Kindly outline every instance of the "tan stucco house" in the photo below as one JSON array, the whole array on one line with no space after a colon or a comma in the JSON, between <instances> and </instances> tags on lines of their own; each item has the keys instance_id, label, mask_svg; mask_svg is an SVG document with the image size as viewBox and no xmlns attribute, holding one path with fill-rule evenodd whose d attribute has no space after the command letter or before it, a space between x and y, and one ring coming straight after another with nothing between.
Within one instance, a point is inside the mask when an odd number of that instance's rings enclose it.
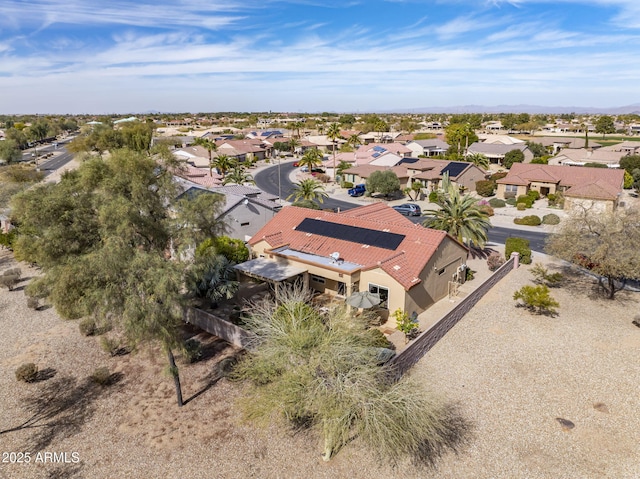
<instances>
[{"instance_id":1,"label":"tan stucco house","mask_svg":"<svg viewBox=\"0 0 640 479\"><path fill-rule=\"evenodd\" d=\"M501 199L514 198L518 196L525 195L531 190L537 190L543 198L549 194L562 193L565 199L564 209L570 211L580 206L596 211L612 211L616 208L622 191L624 179L624 170L619 169L550 165L515 163L504 178L498 179L496 196Z\"/></svg>"},{"instance_id":2,"label":"tan stucco house","mask_svg":"<svg viewBox=\"0 0 640 479\"><path fill-rule=\"evenodd\" d=\"M284 208L248 242L254 259L236 266L242 274L271 282L298 281L314 290L347 297L357 291L369 291L380 294L383 301L381 306L392 312L398 309L418 314L449 293L450 282L463 281L468 249L445 232L426 228L415 224L383 203L377 203L338 213L289 206Z\"/></svg>"}]
</instances>

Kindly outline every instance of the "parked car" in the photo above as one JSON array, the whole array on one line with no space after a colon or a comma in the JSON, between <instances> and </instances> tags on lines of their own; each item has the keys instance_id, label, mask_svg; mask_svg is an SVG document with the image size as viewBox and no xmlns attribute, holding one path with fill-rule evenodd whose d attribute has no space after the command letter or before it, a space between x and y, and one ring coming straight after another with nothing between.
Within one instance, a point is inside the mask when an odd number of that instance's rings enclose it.
<instances>
[{"instance_id":1,"label":"parked car","mask_svg":"<svg viewBox=\"0 0 640 479\"><path fill-rule=\"evenodd\" d=\"M298 161L294 162L293 165L294 167L298 167L300 166Z\"/></svg>"},{"instance_id":2,"label":"parked car","mask_svg":"<svg viewBox=\"0 0 640 479\"><path fill-rule=\"evenodd\" d=\"M309 170L308 166L304 166L300 168L300 171L305 173L309 171Z\"/></svg>"},{"instance_id":3,"label":"parked car","mask_svg":"<svg viewBox=\"0 0 640 479\"><path fill-rule=\"evenodd\" d=\"M422 214L421 209L418 205L409 203L395 206L393 206L393 209L402 214L406 216L419 216Z\"/></svg>"},{"instance_id":4,"label":"parked car","mask_svg":"<svg viewBox=\"0 0 640 479\"><path fill-rule=\"evenodd\" d=\"M366 191L365 184L360 184L356 185L352 188L348 190L348 194L353 197L358 197L363 195Z\"/></svg>"}]
</instances>

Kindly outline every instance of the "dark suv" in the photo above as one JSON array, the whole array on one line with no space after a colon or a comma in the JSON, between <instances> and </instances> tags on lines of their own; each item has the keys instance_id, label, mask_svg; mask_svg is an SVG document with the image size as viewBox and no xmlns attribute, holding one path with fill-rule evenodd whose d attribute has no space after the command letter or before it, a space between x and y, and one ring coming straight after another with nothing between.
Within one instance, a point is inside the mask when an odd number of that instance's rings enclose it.
<instances>
[{"instance_id":1,"label":"dark suv","mask_svg":"<svg viewBox=\"0 0 640 479\"><path fill-rule=\"evenodd\" d=\"M422 214L421 209L418 205L409 203L400 205L397 206L393 206L393 209L402 214L406 216L419 216Z\"/></svg>"}]
</instances>

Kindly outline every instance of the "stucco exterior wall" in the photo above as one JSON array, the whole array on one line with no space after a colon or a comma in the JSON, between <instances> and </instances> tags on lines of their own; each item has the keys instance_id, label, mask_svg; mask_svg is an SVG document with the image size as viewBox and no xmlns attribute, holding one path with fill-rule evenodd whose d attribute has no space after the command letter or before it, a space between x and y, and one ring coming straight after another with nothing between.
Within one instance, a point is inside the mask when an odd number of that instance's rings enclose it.
<instances>
[{"instance_id":1,"label":"stucco exterior wall","mask_svg":"<svg viewBox=\"0 0 640 479\"><path fill-rule=\"evenodd\" d=\"M464 172L455 179L456 183L460 186L465 187L469 191L475 191L475 186L476 182L485 179L485 174L478 168L470 168Z\"/></svg>"},{"instance_id":2,"label":"stucco exterior wall","mask_svg":"<svg viewBox=\"0 0 640 479\"><path fill-rule=\"evenodd\" d=\"M496 197L504 200L510 197L515 197L523 195L526 195L528 190L527 187L528 186L520 185L517 186L517 192L514 196L511 192L509 196L506 196L506 184L498 184L497 186Z\"/></svg>"},{"instance_id":3,"label":"stucco exterior wall","mask_svg":"<svg viewBox=\"0 0 640 479\"><path fill-rule=\"evenodd\" d=\"M568 212L587 210L595 214L606 213L611 213L615 210L615 205L614 201L598 200L593 200L581 198L565 197L564 204L564 210Z\"/></svg>"}]
</instances>

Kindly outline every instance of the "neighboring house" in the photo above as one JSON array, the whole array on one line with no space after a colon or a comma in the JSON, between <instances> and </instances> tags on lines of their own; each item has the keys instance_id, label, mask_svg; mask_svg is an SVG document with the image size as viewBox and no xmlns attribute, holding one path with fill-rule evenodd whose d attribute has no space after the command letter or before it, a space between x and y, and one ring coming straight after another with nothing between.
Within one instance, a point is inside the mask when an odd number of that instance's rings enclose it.
<instances>
[{"instance_id":1,"label":"neighboring house","mask_svg":"<svg viewBox=\"0 0 640 479\"><path fill-rule=\"evenodd\" d=\"M242 274L277 284L286 281L298 281L314 290L347 297L356 291L369 291L380 294L382 301L381 306L391 312L399 309L417 315L449 293L450 283L464 280L468 249L446 233L416 225L383 203L376 203L339 213L312 210L290 206L284 208L248 242L254 259L236 266Z\"/></svg>"},{"instance_id":2,"label":"neighboring house","mask_svg":"<svg viewBox=\"0 0 640 479\"><path fill-rule=\"evenodd\" d=\"M591 209L598 212L605 211L613 211L617 206L622 191L624 178L624 170L620 169L562 166L515 163L504 178L498 180L497 197L501 199L507 199L527 194L531 190L536 190L543 196L560 193L565 197L564 209L570 211L580 207Z\"/></svg>"},{"instance_id":3,"label":"neighboring house","mask_svg":"<svg viewBox=\"0 0 640 479\"><path fill-rule=\"evenodd\" d=\"M554 155L556 154L561 150L566 148L575 149L585 148L587 144L585 137L536 137L532 139L533 142L541 144ZM600 148L601 145L589 138L588 146L593 149Z\"/></svg>"},{"instance_id":4,"label":"neighboring house","mask_svg":"<svg viewBox=\"0 0 640 479\"><path fill-rule=\"evenodd\" d=\"M509 151L516 150L522 151L524 155L524 163L528 163L533 159L534 155L524 143L520 144L510 144L475 142L468 147L468 154L481 154L487 157L492 164L502 165L505 156Z\"/></svg>"},{"instance_id":5,"label":"neighboring house","mask_svg":"<svg viewBox=\"0 0 640 479\"><path fill-rule=\"evenodd\" d=\"M246 242L272 219L281 208L277 197L266 193L257 188L244 186L232 185L206 188L182 178L176 178L182 192L178 198L186 197L190 198L200 194L215 194L224 196L224 205L218 214L218 218L225 224L225 235Z\"/></svg>"},{"instance_id":6,"label":"neighboring house","mask_svg":"<svg viewBox=\"0 0 640 479\"><path fill-rule=\"evenodd\" d=\"M263 160L267 157L267 153L270 148L266 148L261 139L230 140L224 139L216 142L218 154L225 154L228 156L237 158L239 161L252 160Z\"/></svg>"},{"instance_id":7,"label":"neighboring house","mask_svg":"<svg viewBox=\"0 0 640 479\"><path fill-rule=\"evenodd\" d=\"M359 135L365 145L373 143L390 143L395 141L401 134L400 132L370 132L365 134Z\"/></svg>"},{"instance_id":8,"label":"neighboring house","mask_svg":"<svg viewBox=\"0 0 640 479\"><path fill-rule=\"evenodd\" d=\"M480 141L486 144L501 144L506 145L523 144L527 143L525 141L508 135L496 134L486 135L488 134L479 134L478 136Z\"/></svg>"},{"instance_id":9,"label":"neighboring house","mask_svg":"<svg viewBox=\"0 0 640 479\"><path fill-rule=\"evenodd\" d=\"M184 161L197 168L209 168L209 154L208 150L201 146L197 145L192 145L181 148L172 151L173 155L178 159ZM215 152L212 152L212 156L215 156Z\"/></svg>"},{"instance_id":10,"label":"neighboring house","mask_svg":"<svg viewBox=\"0 0 640 479\"><path fill-rule=\"evenodd\" d=\"M621 152L627 155L635 155L640 154L640 142L636 141L623 141L623 142L613 145L601 148L601 151Z\"/></svg>"},{"instance_id":11,"label":"neighboring house","mask_svg":"<svg viewBox=\"0 0 640 479\"><path fill-rule=\"evenodd\" d=\"M449 148L449 144L439 139L428 139L426 140L416 140L408 142L406 145L411 151L411 156L416 157L423 155L429 157L445 154Z\"/></svg>"},{"instance_id":12,"label":"neighboring house","mask_svg":"<svg viewBox=\"0 0 640 479\"><path fill-rule=\"evenodd\" d=\"M214 170L213 170L211 175L208 169L194 167L187 164L188 165L181 165L180 169L173 173L177 176L194 183L200 186L208 188L222 186L223 177Z\"/></svg>"},{"instance_id":13,"label":"neighboring house","mask_svg":"<svg viewBox=\"0 0 640 479\"><path fill-rule=\"evenodd\" d=\"M405 166L411 179L409 185L415 181L420 181L428 191L434 191L440 188L442 179L445 174L448 174L453 185L468 191L475 191L475 185L477 181L484 180L486 176L486 172L472 163L443 160L425 159L404 159L399 166Z\"/></svg>"},{"instance_id":14,"label":"neighboring house","mask_svg":"<svg viewBox=\"0 0 640 479\"><path fill-rule=\"evenodd\" d=\"M407 186L410 186L410 176L405 166L396 166L390 167L378 165L364 164L347 169L343 171L344 181L350 182L354 184L366 183L367 180L372 173L376 171L385 171L389 170L395 173L400 181L401 189Z\"/></svg>"},{"instance_id":15,"label":"neighboring house","mask_svg":"<svg viewBox=\"0 0 640 479\"><path fill-rule=\"evenodd\" d=\"M567 148L560 151L556 156L549 158L548 163L550 165L583 166L588 163L596 163L605 165L611 168L618 168L620 159L628 154L628 152L616 151L609 151L602 148L595 150L581 148L579 149L571 149Z\"/></svg>"}]
</instances>

